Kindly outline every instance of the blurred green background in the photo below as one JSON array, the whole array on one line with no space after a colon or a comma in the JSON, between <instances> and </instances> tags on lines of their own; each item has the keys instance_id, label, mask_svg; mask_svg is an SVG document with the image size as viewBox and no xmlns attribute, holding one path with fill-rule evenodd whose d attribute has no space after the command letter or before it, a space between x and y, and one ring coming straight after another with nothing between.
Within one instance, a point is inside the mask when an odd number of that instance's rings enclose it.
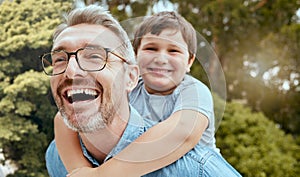
<instances>
[{"instance_id":1,"label":"blurred green background","mask_svg":"<svg viewBox=\"0 0 300 177\"><path fill-rule=\"evenodd\" d=\"M151 1L141 0L114 0L98 1L86 0L86 4L96 3L106 6L119 21L141 16L150 15L158 10L169 10L174 9L184 16L209 43L213 48L222 67L221 74L219 68L209 59L206 67L197 62L193 66L191 74L210 86L215 83L208 82L219 78L224 72L226 83L226 96L215 93L215 109L222 112L218 115L223 117L220 125L216 134L217 144L225 158L245 177L294 177L300 174L300 74L300 18L300 0L294 0L155 0ZM8 176L48 176L45 166L44 154L47 146L53 138L53 118L57 110L52 98L50 90L49 79L42 71L38 56L50 50L52 33L61 20L62 15L72 9L74 1L52 0L0 0L0 151L3 155L2 164L9 162L15 167L15 173ZM227 103L223 114L224 104Z\"/></svg>"}]
</instances>

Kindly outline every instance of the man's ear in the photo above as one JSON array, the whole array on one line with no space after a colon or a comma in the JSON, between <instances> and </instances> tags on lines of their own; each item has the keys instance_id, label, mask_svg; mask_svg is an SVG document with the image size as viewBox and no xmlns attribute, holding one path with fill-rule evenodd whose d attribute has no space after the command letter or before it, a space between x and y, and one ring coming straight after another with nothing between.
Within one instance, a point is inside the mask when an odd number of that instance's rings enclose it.
<instances>
[{"instance_id":1,"label":"man's ear","mask_svg":"<svg viewBox=\"0 0 300 177\"><path fill-rule=\"evenodd\" d=\"M188 64L186 68L186 72L189 73L190 71L190 69L195 59L195 54L193 54L188 60Z\"/></svg>"},{"instance_id":2,"label":"man's ear","mask_svg":"<svg viewBox=\"0 0 300 177\"><path fill-rule=\"evenodd\" d=\"M128 93L132 91L136 86L138 82L139 72L139 70L138 65L132 64L133 65L128 65L127 71L128 77L128 79L126 85L126 90Z\"/></svg>"}]
</instances>

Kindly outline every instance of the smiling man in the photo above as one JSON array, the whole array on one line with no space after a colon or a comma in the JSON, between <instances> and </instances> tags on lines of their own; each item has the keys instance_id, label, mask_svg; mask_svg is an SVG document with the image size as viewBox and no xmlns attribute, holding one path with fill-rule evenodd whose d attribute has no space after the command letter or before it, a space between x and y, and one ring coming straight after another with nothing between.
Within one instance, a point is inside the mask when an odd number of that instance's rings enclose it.
<instances>
[{"instance_id":1,"label":"smiling man","mask_svg":"<svg viewBox=\"0 0 300 177\"><path fill-rule=\"evenodd\" d=\"M124 158L113 158L142 134L157 123L147 119L143 119L133 107L129 105L128 94L137 85L139 71L134 59L134 52L129 39L125 32L116 20L99 6L92 5L87 7L73 10L68 15L65 22L57 28L54 34L52 51L41 56L44 72L51 77L50 82L53 95L62 117L67 126L80 134L82 151L73 154L83 153L85 157L94 167L109 163L114 159L119 162L114 166L109 166L107 173L97 171L96 176L119 176L114 172L121 172L123 176L135 176L135 172L147 165L149 161L160 162L168 159L168 154L164 154L161 158L142 161L135 161L125 155ZM143 175L149 177L165 176L180 177L213 176L240 176L215 150L199 145L175 162L159 170L149 167L153 172ZM61 160L56 147L55 141L52 141L47 150L46 155L47 169L51 177L62 177L67 175L67 171ZM124 162L130 164L132 171L119 165ZM76 145L73 141L68 139L68 143ZM79 174L82 168L72 174ZM69 169L76 168L83 166L73 167ZM165 140L163 135L161 140Z\"/></svg>"},{"instance_id":2,"label":"smiling man","mask_svg":"<svg viewBox=\"0 0 300 177\"><path fill-rule=\"evenodd\" d=\"M108 153L116 146L124 132L130 116L136 117L140 117L134 110L130 110L128 99L128 94L136 85L138 78L138 67L135 63L133 49L126 33L112 16L98 6L90 6L85 8L75 10L70 13L66 22L58 27L54 33L53 46L51 52L45 54L41 57L44 70L46 74L51 76L50 81L53 95L59 110L65 122L70 128L79 133L83 143L88 150L99 162L103 162ZM46 156L48 170L51 176L64 176L66 172L59 162L54 142L49 147Z\"/></svg>"},{"instance_id":3,"label":"smiling man","mask_svg":"<svg viewBox=\"0 0 300 177\"><path fill-rule=\"evenodd\" d=\"M76 131L83 132L94 132L104 127L108 122L110 126L113 121L119 121L113 118L118 115L129 115L128 103L126 103L127 95L134 85L132 83L130 89L128 82L136 82L134 77L124 78L126 72L135 72L134 76L138 76L136 66L132 65L125 67L123 63L128 61L117 54L117 50L112 51L120 46L123 42L107 27L93 24L78 24L65 29L54 38L54 43L51 55L53 66L51 81L52 92L61 113L65 119L68 125ZM113 92L113 90L118 90L118 92ZM74 52L66 52L68 51L76 51Z\"/></svg>"}]
</instances>

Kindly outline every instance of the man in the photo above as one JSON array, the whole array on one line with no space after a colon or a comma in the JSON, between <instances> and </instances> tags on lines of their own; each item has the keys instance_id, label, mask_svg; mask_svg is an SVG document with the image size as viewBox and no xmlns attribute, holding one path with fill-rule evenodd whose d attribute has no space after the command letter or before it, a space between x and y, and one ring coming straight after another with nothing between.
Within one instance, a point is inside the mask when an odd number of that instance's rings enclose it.
<instances>
[{"instance_id":1,"label":"man","mask_svg":"<svg viewBox=\"0 0 300 177\"><path fill-rule=\"evenodd\" d=\"M42 56L43 67L46 73L51 76L50 82L53 95L60 112L66 124L71 128L79 133L82 143L83 153L94 166L98 166L116 155L130 143L149 128L155 124L151 121L142 119L135 109L128 104L128 94L136 85L138 78L138 67L134 63L134 53L129 40L126 34L119 24L106 12L99 7L95 6L90 6L80 9L76 9L68 15L67 23L59 26L54 35L54 44L51 52ZM189 177L202 176L218 176L213 172L218 172L219 176L228 175L240 176L232 167L228 164L214 151L207 148L197 148L192 150L179 160L166 167L148 174L145 176L185 176ZM53 141L48 148L46 156L47 168L50 176L64 176L68 173L63 166ZM117 170L124 170L117 167ZM124 176L129 174L124 173Z\"/></svg>"},{"instance_id":2,"label":"man","mask_svg":"<svg viewBox=\"0 0 300 177\"><path fill-rule=\"evenodd\" d=\"M44 68L46 73L51 76L51 87L54 98L66 124L74 130L80 132L82 140L90 153L100 161L103 161L106 156L105 152L109 152L118 142L125 129L129 118L130 110L128 103L128 93L135 87L138 77L138 69L137 65L131 65L135 62L133 49L125 31L120 26L108 13L103 11L100 7L94 6L90 6L85 9L79 9L70 13L68 24L62 25L58 27L54 35L54 42L52 52L47 54L43 55L42 59ZM95 144L100 144L97 148L102 150L92 150ZM82 12L81 19L77 18L78 14ZM51 163L54 161L47 161Z\"/></svg>"}]
</instances>

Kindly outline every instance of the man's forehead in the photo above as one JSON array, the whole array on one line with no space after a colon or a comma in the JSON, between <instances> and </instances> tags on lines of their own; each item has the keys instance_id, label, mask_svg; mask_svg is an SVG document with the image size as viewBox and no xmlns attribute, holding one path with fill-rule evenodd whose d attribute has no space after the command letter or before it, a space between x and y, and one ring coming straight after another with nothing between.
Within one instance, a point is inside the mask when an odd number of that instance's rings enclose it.
<instances>
[{"instance_id":1,"label":"man's forehead","mask_svg":"<svg viewBox=\"0 0 300 177\"><path fill-rule=\"evenodd\" d=\"M109 48L116 48L121 45L122 45L122 43L117 35L113 32L107 28L101 25L84 24L81 24L69 27L68 27L61 32L57 37L54 42L53 47L54 50L61 49L65 49L80 48L91 45L96 45Z\"/></svg>"}]
</instances>

